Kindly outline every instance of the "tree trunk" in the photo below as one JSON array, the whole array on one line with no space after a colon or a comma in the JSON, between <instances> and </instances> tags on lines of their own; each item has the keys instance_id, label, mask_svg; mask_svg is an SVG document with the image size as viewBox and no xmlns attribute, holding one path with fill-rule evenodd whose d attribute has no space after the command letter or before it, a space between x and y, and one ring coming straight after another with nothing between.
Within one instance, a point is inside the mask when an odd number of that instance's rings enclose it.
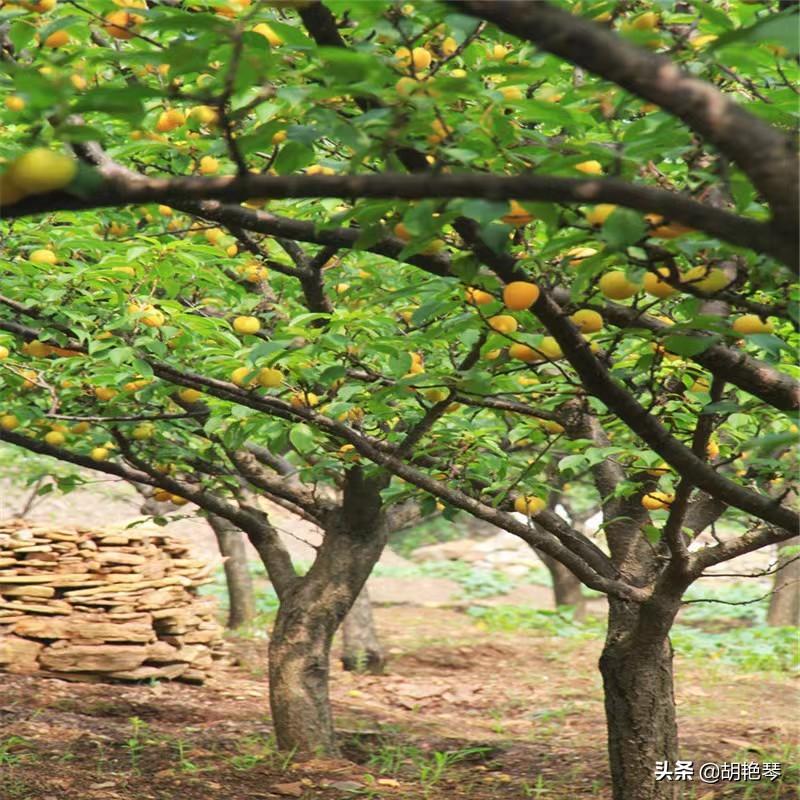
<instances>
[{"instance_id":1,"label":"tree trunk","mask_svg":"<svg viewBox=\"0 0 800 800\"><path fill-rule=\"evenodd\" d=\"M800 537L794 537L783 544L778 552L778 568L775 574L774 583L767 616L767 624L771 626L795 626L800 625ZM793 552L788 549L793 548Z\"/></svg>"},{"instance_id":2,"label":"tree trunk","mask_svg":"<svg viewBox=\"0 0 800 800\"><path fill-rule=\"evenodd\" d=\"M555 607L569 606L574 607L574 620L584 620L586 613L586 599L582 592L582 583L568 568L552 557L537 549L536 553L549 571L553 584Z\"/></svg>"},{"instance_id":3,"label":"tree trunk","mask_svg":"<svg viewBox=\"0 0 800 800\"><path fill-rule=\"evenodd\" d=\"M216 537L220 553L225 558L224 565L229 605L227 628L236 629L253 621L256 611L254 589L247 558L246 545L242 532L228 520L213 514L208 514L208 521Z\"/></svg>"},{"instance_id":4,"label":"tree trunk","mask_svg":"<svg viewBox=\"0 0 800 800\"><path fill-rule=\"evenodd\" d=\"M376 631L369 594L366 585L359 594L343 622L343 650L341 658L344 669L348 671L367 672L374 674L382 674L385 666L385 654Z\"/></svg>"},{"instance_id":5,"label":"tree trunk","mask_svg":"<svg viewBox=\"0 0 800 800\"><path fill-rule=\"evenodd\" d=\"M341 508L331 519L313 565L304 578L299 578L283 593L269 645L270 704L279 749L326 755L337 754L328 690L330 649L334 634L362 589L386 542L386 526L381 507L380 489L386 484L375 479L364 479L358 467L349 472Z\"/></svg>"},{"instance_id":6,"label":"tree trunk","mask_svg":"<svg viewBox=\"0 0 800 800\"><path fill-rule=\"evenodd\" d=\"M678 756L678 742L673 689L672 650L668 633L678 607L678 601L653 600L641 606L609 597L609 624L606 643L599 663L604 685L610 764L614 800L673 800L680 783L655 780L656 761L676 762Z\"/></svg>"}]
</instances>

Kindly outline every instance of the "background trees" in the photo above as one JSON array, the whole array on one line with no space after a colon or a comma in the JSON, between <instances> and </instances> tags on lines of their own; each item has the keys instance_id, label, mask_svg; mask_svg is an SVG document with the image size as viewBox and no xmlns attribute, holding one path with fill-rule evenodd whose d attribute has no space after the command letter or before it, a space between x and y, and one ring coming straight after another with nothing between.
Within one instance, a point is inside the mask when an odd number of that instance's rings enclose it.
<instances>
[{"instance_id":1,"label":"background trees","mask_svg":"<svg viewBox=\"0 0 800 800\"><path fill-rule=\"evenodd\" d=\"M6 71L14 81L2 203L9 225L0 328L6 335L3 439L21 447L137 480L238 524L258 547L283 604L273 641L273 714L284 745L333 746L323 687L329 639L380 552L387 508L403 500L463 510L515 533L610 598L609 633L601 667L607 694L611 764L617 798L657 798L652 764L678 756L668 634L685 589L711 565L794 536L797 524L790 487L798 392L791 347L796 341L796 164L790 138L796 43L783 33L789 13L751 4L684 6L669 12L596 3L574 15L552 4L459 2L411 7L306 3L202 9L155 6L135 13L88 6L82 27L58 10L14 13ZM320 520L327 533L315 569L299 582L246 491L261 490ZM572 480L588 485L586 503L602 506L604 543L586 536L546 504ZM280 719L288 698L274 695L300 658L309 710ZM287 480L280 462L289 452L299 486ZM64 142L76 159L51 155Z\"/></svg>"}]
</instances>

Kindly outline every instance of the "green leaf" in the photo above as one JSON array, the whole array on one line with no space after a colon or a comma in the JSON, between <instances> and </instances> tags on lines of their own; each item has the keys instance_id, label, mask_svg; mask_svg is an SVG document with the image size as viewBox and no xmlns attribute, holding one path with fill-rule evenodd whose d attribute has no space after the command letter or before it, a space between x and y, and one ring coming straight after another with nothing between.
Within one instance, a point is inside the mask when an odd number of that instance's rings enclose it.
<instances>
[{"instance_id":1,"label":"green leaf","mask_svg":"<svg viewBox=\"0 0 800 800\"><path fill-rule=\"evenodd\" d=\"M422 201L409 208L403 216L403 221L410 234L415 236L426 237L430 237L439 231L442 224L441 220L433 217L433 213L438 205L436 201L429 200Z\"/></svg>"},{"instance_id":2,"label":"green leaf","mask_svg":"<svg viewBox=\"0 0 800 800\"><path fill-rule=\"evenodd\" d=\"M388 69L371 53L360 52L349 49L336 47L320 47L317 52L324 62L324 74L330 75L342 83L360 83L366 78L382 73L389 73Z\"/></svg>"},{"instance_id":3,"label":"green leaf","mask_svg":"<svg viewBox=\"0 0 800 800\"><path fill-rule=\"evenodd\" d=\"M103 139L103 133L97 128L84 125L75 125L65 124L59 126L56 130L57 135L61 140L69 142L76 142L99 141Z\"/></svg>"},{"instance_id":4,"label":"green leaf","mask_svg":"<svg viewBox=\"0 0 800 800\"><path fill-rule=\"evenodd\" d=\"M708 404L702 409L701 414L727 414L735 412L740 409L740 405L732 400L727 400L717 402Z\"/></svg>"},{"instance_id":5,"label":"green leaf","mask_svg":"<svg viewBox=\"0 0 800 800\"><path fill-rule=\"evenodd\" d=\"M289 438L293 446L301 453L305 453L310 452L315 449L315 439L313 430L307 425L302 422L293 426L289 433Z\"/></svg>"},{"instance_id":6,"label":"green leaf","mask_svg":"<svg viewBox=\"0 0 800 800\"><path fill-rule=\"evenodd\" d=\"M765 350L774 356L778 356L782 350L790 350L788 346L783 340L772 334L751 334L746 336L746 339L758 348Z\"/></svg>"},{"instance_id":7,"label":"green leaf","mask_svg":"<svg viewBox=\"0 0 800 800\"><path fill-rule=\"evenodd\" d=\"M148 362L142 359L138 358L134 358L132 363L137 372L144 377L153 377L153 372L152 368Z\"/></svg>"},{"instance_id":8,"label":"green leaf","mask_svg":"<svg viewBox=\"0 0 800 800\"><path fill-rule=\"evenodd\" d=\"M337 380L343 379L346 375L346 369L344 365L334 365L325 369L319 376L319 382L327 386Z\"/></svg>"},{"instance_id":9,"label":"green leaf","mask_svg":"<svg viewBox=\"0 0 800 800\"><path fill-rule=\"evenodd\" d=\"M664 346L667 351L678 355L690 357L703 352L712 346L716 343L715 337L707 336L695 336L676 334L665 337Z\"/></svg>"},{"instance_id":10,"label":"green leaf","mask_svg":"<svg viewBox=\"0 0 800 800\"><path fill-rule=\"evenodd\" d=\"M583 454L567 456L561 459L558 464L559 470L567 475L573 475L585 469L588 465L588 461Z\"/></svg>"},{"instance_id":11,"label":"green leaf","mask_svg":"<svg viewBox=\"0 0 800 800\"><path fill-rule=\"evenodd\" d=\"M509 247L509 240L508 235L510 230L510 226L502 224L490 223L482 226L480 231L481 237L488 246L496 253L502 253Z\"/></svg>"},{"instance_id":12,"label":"green leaf","mask_svg":"<svg viewBox=\"0 0 800 800\"><path fill-rule=\"evenodd\" d=\"M94 168L82 162L79 162L77 173L67 188L70 193L83 198L91 197L103 184L105 180L101 173Z\"/></svg>"},{"instance_id":13,"label":"green leaf","mask_svg":"<svg viewBox=\"0 0 800 800\"><path fill-rule=\"evenodd\" d=\"M112 364L119 366L132 358L135 351L129 347L117 347L108 352L108 357Z\"/></svg>"},{"instance_id":14,"label":"green leaf","mask_svg":"<svg viewBox=\"0 0 800 800\"><path fill-rule=\"evenodd\" d=\"M634 210L617 208L608 218L603 225L600 237L607 242L612 249L621 250L637 242L645 235L647 227L642 215Z\"/></svg>"},{"instance_id":15,"label":"green leaf","mask_svg":"<svg viewBox=\"0 0 800 800\"><path fill-rule=\"evenodd\" d=\"M641 527L646 537L651 544L656 544L660 541L662 534L661 530L653 525L647 524Z\"/></svg>"},{"instance_id":16,"label":"green leaf","mask_svg":"<svg viewBox=\"0 0 800 800\"><path fill-rule=\"evenodd\" d=\"M83 17L75 15L67 15L53 19L38 30L41 41L43 41L52 34L58 31L74 26L83 28L87 20Z\"/></svg>"},{"instance_id":17,"label":"green leaf","mask_svg":"<svg viewBox=\"0 0 800 800\"><path fill-rule=\"evenodd\" d=\"M405 376L409 372L412 362L411 357L408 352L403 351L394 354L389 362L389 370L392 375L397 378Z\"/></svg>"},{"instance_id":18,"label":"green leaf","mask_svg":"<svg viewBox=\"0 0 800 800\"><path fill-rule=\"evenodd\" d=\"M464 200L460 205L460 211L463 216L476 220L479 224L483 225L498 219L509 212L509 204L504 201L492 201L477 199Z\"/></svg>"},{"instance_id":19,"label":"green leaf","mask_svg":"<svg viewBox=\"0 0 800 800\"><path fill-rule=\"evenodd\" d=\"M16 21L10 25L8 36L16 51L20 51L30 43L36 33L36 27L26 20L24 21Z\"/></svg>"},{"instance_id":20,"label":"green leaf","mask_svg":"<svg viewBox=\"0 0 800 800\"><path fill-rule=\"evenodd\" d=\"M140 85L121 88L107 86L94 88L79 97L75 102L74 109L75 113L103 112L112 116L133 121L139 121L144 115L144 100L159 96L155 90Z\"/></svg>"},{"instance_id":21,"label":"green leaf","mask_svg":"<svg viewBox=\"0 0 800 800\"><path fill-rule=\"evenodd\" d=\"M798 21L796 7L786 12L777 14L771 14L763 18L750 27L738 29L722 36L714 43L715 49L736 42L773 42L783 45L791 55L797 54L800 49L800 38L797 33L797 27Z\"/></svg>"},{"instance_id":22,"label":"green leaf","mask_svg":"<svg viewBox=\"0 0 800 800\"><path fill-rule=\"evenodd\" d=\"M297 141L287 141L282 147L275 161L274 168L279 175L285 175L291 173L312 163L315 159L315 154L313 149L307 145Z\"/></svg>"},{"instance_id":23,"label":"green leaf","mask_svg":"<svg viewBox=\"0 0 800 800\"><path fill-rule=\"evenodd\" d=\"M728 31L733 29L734 25L728 15L721 11L713 7L710 3L703 0L693 0L693 7L698 11L700 15L714 24Z\"/></svg>"},{"instance_id":24,"label":"green leaf","mask_svg":"<svg viewBox=\"0 0 800 800\"><path fill-rule=\"evenodd\" d=\"M423 304L414 310L412 317L412 323L416 326L423 324L433 317L443 312L443 305L440 299L434 299Z\"/></svg>"}]
</instances>

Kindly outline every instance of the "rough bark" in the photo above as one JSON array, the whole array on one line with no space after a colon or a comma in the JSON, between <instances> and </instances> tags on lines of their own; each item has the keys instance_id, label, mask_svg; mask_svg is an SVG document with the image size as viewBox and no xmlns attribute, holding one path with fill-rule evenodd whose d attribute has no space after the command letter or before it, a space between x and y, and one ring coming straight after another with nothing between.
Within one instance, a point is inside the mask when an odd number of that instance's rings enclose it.
<instances>
[{"instance_id":1,"label":"rough bark","mask_svg":"<svg viewBox=\"0 0 800 800\"><path fill-rule=\"evenodd\" d=\"M333 636L361 590L385 544L386 528L379 494L382 483L364 478L358 467L348 473L341 509L331 516L315 562L305 577L293 583L282 598L269 646L270 705L279 749L330 755L337 753L328 691L330 649Z\"/></svg>"},{"instance_id":2,"label":"rough bark","mask_svg":"<svg viewBox=\"0 0 800 800\"><path fill-rule=\"evenodd\" d=\"M787 541L779 551L779 559L767 616L767 624L773 626L795 626L800 625L800 536ZM793 553L788 548L798 548Z\"/></svg>"},{"instance_id":3,"label":"rough bark","mask_svg":"<svg viewBox=\"0 0 800 800\"><path fill-rule=\"evenodd\" d=\"M342 627L343 639L343 650L341 658L344 669L348 671L368 672L374 674L383 674L386 659L385 652L378 637L368 591L365 585L344 620Z\"/></svg>"},{"instance_id":4,"label":"rough bark","mask_svg":"<svg viewBox=\"0 0 800 800\"><path fill-rule=\"evenodd\" d=\"M655 782L656 761L674 762L678 757L678 740L673 689L672 650L668 633L678 606L678 600L645 603L639 605L609 597L609 625L605 646L600 659L600 669L603 678L608 735L608 745L614 800L666 800L674 797L674 784L667 781Z\"/></svg>"},{"instance_id":5,"label":"rough bark","mask_svg":"<svg viewBox=\"0 0 800 800\"><path fill-rule=\"evenodd\" d=\"M582 592L582 582L565 566L555 559L543 552L536 550L538 556L549 571L553 584L555 607L570 606L574 608L573 619L578 620L584 620L586 613L586 599Z\"/></svg>"},{"instance_id":6,"label":"rough bark","mask_svg":"<svg viewBox=\"0 0 800 800\"><path fill-rule=\"evenodd\" d=\"M234 630L251 622L255 616L255 598L252 578L249 568L245 543L242 532L228 520L210 513L207 520L215 535L220 552L224 559L224 567L229 605L227 627Z\"/></svg>"}]
</instances>

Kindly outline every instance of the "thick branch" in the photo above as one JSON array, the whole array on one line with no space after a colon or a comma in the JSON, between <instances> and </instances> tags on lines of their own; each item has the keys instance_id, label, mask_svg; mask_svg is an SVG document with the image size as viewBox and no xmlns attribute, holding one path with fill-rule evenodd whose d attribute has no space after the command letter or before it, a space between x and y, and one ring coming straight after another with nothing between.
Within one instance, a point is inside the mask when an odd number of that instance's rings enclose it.
<instances>
[{"instance_id":1,"label":"thick branch","mask_svg":"<svg viewBox=\"0 0 800 800\"><path fill-rule=\"evenodd\" d=\"M597 397L635 433L681 474L689 477L695 485L723 501L774 525L794 531L798 524L798 515L769 497L751 491L723 477L675 438L625 389L617 383L590 350L588 345L549 294L543 290L532 309L558 342L567 359L579 375L586 390Z\"/></svg>"},{"instance_id":2,"label":"thick branch","mask_svg":"<svg viewBox=\"0 0 800 800\"><path fill-rule=\"evenodd\" d=\"M712 546L705 547L692 555L689 566L689 573L694 578L699 577L703 571L709 567L767 546L788 540L798 534L798 525L794 530L778 529L765 525L731 540Z\"/></svg>"},{"instance_id":3,"label":"thick branch","mask_svg":"<svg viewBox=\"0 0 800 800\"><path fill-rule=\"evenodd\" d=\"M258 524L246 511L239 509L217 496L205 490L194 489L190 484L175 479L166 474L147 469L141 462L137 461L137 470L113 461L98 461L91 458L12 431L0 429L0 441L4 441L34 453L49 456L74 465L116 476L125 480L157 487L186 498L205 510L226 518L244 530L251 528Z\"/></svg>"},{"instance_id":4,"label":"thick branch","mask_svg":"<svg viewBox=\"0 0 800 800\"><path fill-rule=\"evenodd\" d=\"M238 203L253 197L278 198L318 197L423 199L476 197L493 200L523 200L579 204L608 203L654 213L703 231L732 244L771 254L793 267L796 257L792 242L779 240L770 226L704 205L684 195L614 179L586 179L531 175L503 176L480 174L451 175L447 174L315 175L207 177L149 178L118 170L90 195L81 197L61 192L32 196L4 209L4 216L9 219L58 210L75 210L157 202L179 207L187 201L213 199Z\"/></svg>"},{"instance_id":5,"label":"thick branch","mask_svg":"<svg viewBox=\"0 0 800 800\"><path fill-rule=\"evenodd\" d=\"M523 0L451 0L451 4L462 11L486 19L512 35L535 42L543 49L582 67L616 84L678 117L739 165L770 204L778 230L788 239L797 239L798 204L798 167L794 144L783 132L758 119L710 84L693 77L667 58L633 45L601 26L542 1L534 2Z\"/></svg>"},{"instance_id":6,"label":"thick branch","mask_svg":"<svg viewBox=\"0 0 800 800\"><path fill-rule=\"evenodd\" d=\"M692 355L691 359L713 373L723 375L728 382L782 411L792 411L800 409L800 382L781 372L771 365L750 356L739 349L719 344L713 344L702 352ZM638 310L607 301L599 310L607 321L617 327L635 327L666 335L670 333L670 326L649 315L643 314ZM565 304L571 302L568 289L557 288L551 293L558 304Z\"/></svg>"},{"instance_id":7,"label":"thick branch","mask_svg":"<svg viewBox=\"0 0 800 800\"><path fill-rule=\"evenodd\" d=\"M643 600L648 593L644 590L634 589L615 578L616 573L605 554L585 537L572 529L555 513L543 512L537 516L537 522L550 533L547 541L532 541L538 534L510 514L487 505L457 490L451 489L410 465L401 462L371 439L343 423L339 423L309 408L297 408L277 398L247 392L232 384L192 373L179 371L160 362L152 362L154 373L180 385L201 389L212 395L288 420L303 419L321 431L353 444L356 450L374 463L381 465L413 484L457 507L520 536L530 543L548 552L575 572L588 586L631 599Z\"/></svg>"},{"instance_id":8,"label":"thick branch","mask_svg":"<svg viewBox=\"0 0 800 800\"><path fill-rule=\"evenodd\" d=\"M283 499L302 510L318 525L324 525L324 513L330 510L330 505L307 489L300 487L298 480L290 480L285 476L272 476L259 464L255 455L250 452L240 451L227 453L242 475L255 486L265 491L270 495Z\"/></svg>"}]
</instances>

